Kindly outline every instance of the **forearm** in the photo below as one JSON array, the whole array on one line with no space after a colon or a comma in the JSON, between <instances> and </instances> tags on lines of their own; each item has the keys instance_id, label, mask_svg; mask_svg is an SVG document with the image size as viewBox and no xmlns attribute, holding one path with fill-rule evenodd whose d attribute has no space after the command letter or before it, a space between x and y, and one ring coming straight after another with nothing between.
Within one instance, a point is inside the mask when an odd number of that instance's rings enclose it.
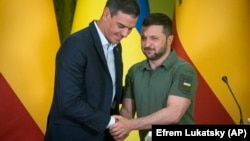
<instances>
[{"instance_id":1,"label":"forearm","mask_svg":"<svg viewBox=\"0 0 250 141\"><path fill-rule=\"evenodd\" d=\"M152 124L147 122L148 121L149 121L151 120L147 118L149 117L142 117L140 118L131 119L130 121L131 125L134 125L132 126L131 126L131 130L140 130L147 129L151 129Z\"/></svg>"},{"instance_id":2,"label":"forearm","mask_svg":"<svg viewBox=\"0 0 250 141\"><path fill-rule=\"evenodd\" d=\"M178 122L181 116L182 115L178 115L178 114L173 108L173 110L165 108L162 109L147 116L134 119L130 120L131 121L132 129L132 130L136 130L151 129L152 127L152 125L159 124L166 124L164 125L170 124L174 124Z\"/></svg>"},{"instance_id":3,"label":"forearm","mask_svg":"<svg viewBox=\"0 0 250 141\"><path fill-rule=\"evenodd\" d=\"M128 119L133 119L134 117L134 113L128 111L124 108L123 107L120 111L120 115Z\"/></svg>"}]
</instances>

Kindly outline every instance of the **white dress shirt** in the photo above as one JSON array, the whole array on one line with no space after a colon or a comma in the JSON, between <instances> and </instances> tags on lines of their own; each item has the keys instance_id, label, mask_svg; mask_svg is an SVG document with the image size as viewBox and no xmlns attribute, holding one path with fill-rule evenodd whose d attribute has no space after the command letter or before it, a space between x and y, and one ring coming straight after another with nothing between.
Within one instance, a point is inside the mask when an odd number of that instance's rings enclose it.
<instances>
[{"instance_id":1,"label":"white dress shirt","mask_svg":"<svg viewBox=\"0 0 250 141\"><path fill-rule=\"evenodd\" d=\"M113 101L114 100L116 87L116 79L115 62L113 50L116 45L116 44L109 43L108 41L100 30L95 21L94 23L98 32L99 37L100 37L104 52L104 53L107 63L109 70L112 80L113 88L113 92L111 106ZM115 121L114 117L111 116L111 118L109 124L108 123L107 128L113 124L115 123Z\"/></svg>"}]
</instances>

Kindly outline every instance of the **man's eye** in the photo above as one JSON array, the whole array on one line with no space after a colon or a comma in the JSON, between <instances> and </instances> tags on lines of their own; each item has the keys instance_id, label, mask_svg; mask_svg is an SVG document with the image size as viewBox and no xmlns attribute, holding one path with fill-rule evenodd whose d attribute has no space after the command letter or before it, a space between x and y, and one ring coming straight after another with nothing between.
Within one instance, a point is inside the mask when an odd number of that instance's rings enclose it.
<instances>
[{"instance_id":1,"label":"man's eye","mask_svg":"<svg viewBox=\"0 0 250 141\"><path fill-rule=\"evenodd\" d=\"M157 40L159 38L154 37L150 38L153 40Z\"/></svg>"},{"instance_id":2,"label":"man's eye","mask_svg":"<svg viewBox=\"0 0 250 141\"><path fill-rule=\"evenodd\" d=\"M126 26L119 24L118 25L119 28L124 28Z\"/></svg>"}]
</instances>

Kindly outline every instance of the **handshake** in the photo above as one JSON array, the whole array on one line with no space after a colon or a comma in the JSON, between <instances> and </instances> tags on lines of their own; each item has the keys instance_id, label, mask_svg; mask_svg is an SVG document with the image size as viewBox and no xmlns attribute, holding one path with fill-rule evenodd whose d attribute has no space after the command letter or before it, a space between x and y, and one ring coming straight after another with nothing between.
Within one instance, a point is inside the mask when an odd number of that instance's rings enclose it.
<instances>
[{"instance_id":1,"label":"handshake","mask_svg":"<svg viewBox=\"0 0 250 141\"><path fill-rule=\"evenodd\" d=\"M114 115L111 117L114 117L116 122L112 125L109 127L109 131L110 133L116 141L123 141L127 136L128 138L129 133L133 130L133 119L130 120L124 117L118 115Z\"/></svg>"},{"instance_id":2,"label":"handshake","mask_svg":"<svg viewBox=\"0 0 250 141\"><path fill-rule=\"evenodd\" d=\"M140 120L136 119L128 119L122 116L118 115L114 115L111 117L114 117L116 122L108 128L110 133L116 141L122 141L126 138L128 137L129 133L133 130L138 130L142 128L140 128L143 124L144 123ZM145 141L151 141L152 134L150 130L145 138Z\"/></svg>"}]
</instances>

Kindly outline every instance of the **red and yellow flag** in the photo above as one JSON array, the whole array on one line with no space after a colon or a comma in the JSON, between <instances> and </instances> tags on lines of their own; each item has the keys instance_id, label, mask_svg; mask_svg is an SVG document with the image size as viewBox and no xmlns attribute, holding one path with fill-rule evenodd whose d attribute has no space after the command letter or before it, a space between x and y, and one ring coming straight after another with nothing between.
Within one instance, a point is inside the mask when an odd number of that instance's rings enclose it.
<instances>
[{"instance_id":1,"label":"red and yellow flag","mask_svg":"<svg viewBox=\"0 0 250 141\"><path fill-rule=\"evenodd\" d=\"M0 141L11 141L15 140L22 141L43 141L44 132L46 127L47 117L50 106L53 93L54 73L55 55L60 43L58 34L53 2L50 0L24 0L20 1L12 0L0 0L0 32L1 30L0 39L0 106Z\"/></svg>"},{"instance_id":2,"label":"red and yellow flag","mask_svg":"<svg viewBox=\"0 0 250 141\"><path fill-rule=\"evenodd\" d=\"M250 57L249 55L250 51L250 2L249 0L204 0L200 1L194 0L183 0L181 1L176 1L174 21L175 25L175 38L174 45L179 55L193 63L199 74L199 86L196 100L195 111L195 117L198 124L239 124L240 118L239 110L235 102L226 85L222 80L222 76L227 76L229 83L242 110L244 123L247 124L247 117L250 117L250 107L248 104L250 97L249 81L250 79L250 67L249 63Z\"/></svg>"}]
</instances>

